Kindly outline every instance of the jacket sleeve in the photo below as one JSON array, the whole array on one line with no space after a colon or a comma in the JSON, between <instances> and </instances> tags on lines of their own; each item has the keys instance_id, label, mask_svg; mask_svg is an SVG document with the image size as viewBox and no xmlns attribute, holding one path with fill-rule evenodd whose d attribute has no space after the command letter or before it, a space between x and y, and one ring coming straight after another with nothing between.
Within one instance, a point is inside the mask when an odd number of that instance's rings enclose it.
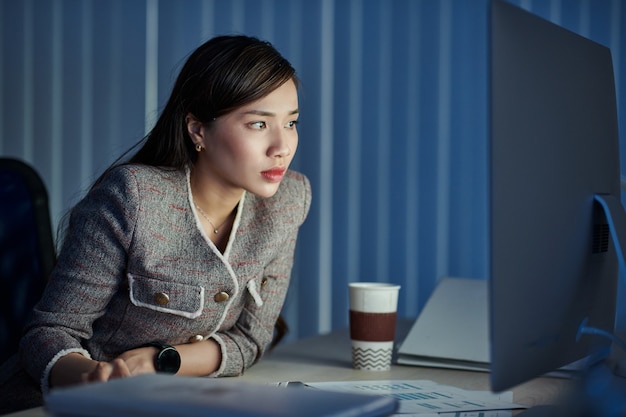
<instances>
[{"instance_id":1,"label":"jacket sleeve","mask_svg":"<svg viewBox=\"0 0 626 417\"><path fill-rule=\"evenodd\" d=\"M252 283L254 287L248 289L247 303L234 327L226 331L215 334L211 337L221 345L222 361L220 368L212 376L233 376L240 375L249 367L259 360L273 337L274 327L282 308L288 288L292 269L297 236L299 228L306 218L311 204L311 188L308 179L298 174L299 184L293 198L300 208L300 216L294 218L294 225L289 236L284 236L276 255L265 267L263 277L259 283Z\"/></svg>"},{"instance_id":2,"label":"jacket sleeve","mask_svg":"<svg viewBox=\"0 0 626 417\"><path fill-rule=\"evenodd\" d=\"M92 337L92 323L104 313L109 300L117 290L123 277L127 251L132 237L137 208L137 186L127 169L121 168L111 172L72 210L62 249L41 300L36 306L21 342L20 351L23 364L27 371L33 378L41 380L43 392L47 391L49 371L57 360L69 352L80 352L89 358L89 354L83 347L82 342Z\"/></svg>"}]
</instances>

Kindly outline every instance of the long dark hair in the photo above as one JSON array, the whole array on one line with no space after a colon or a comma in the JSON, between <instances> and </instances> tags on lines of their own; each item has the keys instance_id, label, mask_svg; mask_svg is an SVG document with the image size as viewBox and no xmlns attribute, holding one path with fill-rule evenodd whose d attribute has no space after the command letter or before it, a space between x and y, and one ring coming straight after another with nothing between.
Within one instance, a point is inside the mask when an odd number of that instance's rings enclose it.
<instances>
[{"instance_id":1,"label":"long dark hair","mask_svg":"<svg viewBox=\"0 0 626 417\"><path fill-rule=\"evenodd\" d=\"M212 38L200 46L188 57L177 78L171 94L154 127L142 141L113 163L97 181L115 166L126 163L138 163L155 166L181 169L193 163L198 156L187 130L186 117L190 112L202 123L209 125L218 117L267 95L289 80L299 84L294 68L269 42L242 35L226 35ZM125 161L126 155L139 146L138 150Z\"/></svg>"}]
</instances>

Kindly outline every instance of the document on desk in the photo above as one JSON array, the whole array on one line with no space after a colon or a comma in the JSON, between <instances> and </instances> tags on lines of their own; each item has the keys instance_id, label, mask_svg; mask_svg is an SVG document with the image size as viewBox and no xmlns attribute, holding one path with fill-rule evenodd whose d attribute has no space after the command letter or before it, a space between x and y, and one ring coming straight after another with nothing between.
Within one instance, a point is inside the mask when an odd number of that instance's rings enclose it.
<instances>
[{"instance_id":1,"label":"document on desk","mask_svg":"<svg viewBox=\"0 0 626 417\"><path fill-rule=\"evenodd\" d=\"M357 393L367 393L391 396L399 401L399 408L395 415L403 417L416 416L448 415L458 417L469 416L505 416L501 412L509 410L527 408L521 405L512 403L512 393L494 394L488 391L471 391L449 386L426 380L375 380L371 381L348 381L307 383L307 385L320 389ZM487 411L494 414L486 414Z\"/></svg>"}]
</instances>

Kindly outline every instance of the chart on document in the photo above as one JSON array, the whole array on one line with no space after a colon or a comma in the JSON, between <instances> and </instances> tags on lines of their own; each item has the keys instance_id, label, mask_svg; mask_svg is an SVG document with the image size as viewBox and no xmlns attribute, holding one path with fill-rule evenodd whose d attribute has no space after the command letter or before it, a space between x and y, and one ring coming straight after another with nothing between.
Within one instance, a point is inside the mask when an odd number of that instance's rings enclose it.
<instances>
[{"instance_id":1,"label":"chart on document","mask_svg":"<svg viewBox=\"0 0 626 417\"><path fill-rule=\"evenodd\" d=\"M400 400L400 406L397 415L438 415L452 413L451 416L477 416L486 415L485 411L512 410L526 407L512 403L512 393L494 394L488 391L471 391L449 386L426 380L378 380L376 381L349 381L308 383L307 385L321 389L346 392L368 393L382 395L390 395Z\"/></svg>"}]
</instances>

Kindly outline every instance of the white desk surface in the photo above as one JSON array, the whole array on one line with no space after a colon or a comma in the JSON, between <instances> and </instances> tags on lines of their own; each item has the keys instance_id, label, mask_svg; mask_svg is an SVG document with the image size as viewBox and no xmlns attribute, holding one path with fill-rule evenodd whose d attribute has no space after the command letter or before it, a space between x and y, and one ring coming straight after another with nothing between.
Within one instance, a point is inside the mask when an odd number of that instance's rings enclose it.
<instances>
[{"instance_id":1,"label":"white desk surface","mask_svg":"<svg viewBox=\"0 0 626 417\"><path fill-rule=\"evenodd\" d=\"M404 379L415 380L430 380L443 384L471 390L490 390L489 374L485 372L466 371L401 365L393 365L389 371L378 371L356 370L352 368L349 334L347 328L327 334L304 339L277 347L275 351L266 354L263 360L247 371L245 375L238 377L243 380L265 382L295 381L310 382ZM563 391L571 381L565 379L544 377L525 383L513 389L515 403L530 406L549 403ZM399 324L398 340L402 340L413 322Z\"/></svg>"},{"instance_id":2,"label":"white desk surface","mask_svg":"<svg viewBox=\"0 0 626 417\"><path fill-rule=\"evenodd\" d=\"M237 378L248 381L267 382L296 381L308 382L398 379L429 380L442 384L473 390L489 390L489 373L397 365L393 365L389 371L375 371L353 370L351 362L351 351L348 329L342 329L328 334L302 339L295 342L279 345L274 351L267 353L263 359L251 368L242 376ZM569 381L556 378L539 378L515 388L513 392L514 402L529 406L541 404L548 404L564 390ZM43 417L45 413L41 407L7 415L7 417ZM398 328L398 341L405 336L411 326L411 322L400 322Z\"/></svg>"}]
</instances>

